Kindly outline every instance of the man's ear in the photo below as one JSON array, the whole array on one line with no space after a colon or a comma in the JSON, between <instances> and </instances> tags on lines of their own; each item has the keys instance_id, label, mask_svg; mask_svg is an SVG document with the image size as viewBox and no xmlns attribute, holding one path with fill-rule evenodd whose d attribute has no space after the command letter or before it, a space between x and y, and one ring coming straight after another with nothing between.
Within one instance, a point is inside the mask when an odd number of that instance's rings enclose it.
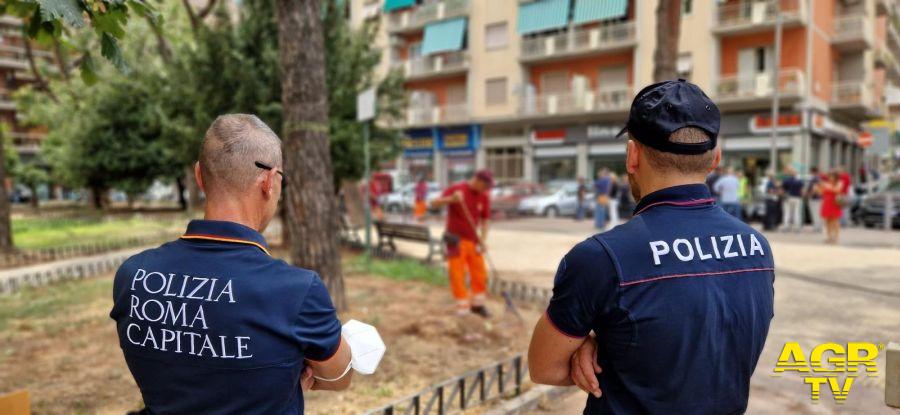
<instances>
[{"instance_id":1,"label":"man's ear","mask_svg":"<svg viewBox=\"0 0 900 415\"><path fill-rule=\"evenodd\" d=\"M721 145L717 145L715 149L714 150L714 159L712 165L707 172L707 174L711 172L717 168L721 162L722 151L721 150Z\"/></svg>"},{"instance_id":2,"label":"man's ear","mask_svg":"<svg viewBox=\"0 0 900 415\"><path fill-rule=\"evenodd\" d=\"M274 189L274 184L277 179L276 175L278 174L275 168L267 170L262 177L261 187L263 192L264 197L269 198L273 195Z\"/></svg>"},{"instance_id":3,"label":"man's ear","mask_svg":"<svg viewBox=\"0 0 900 415\"><path fill-rule=\"evenodd\" d=\"M205 193L205 189L202 177L199 161L197 161L194 165L194 170L195 180L200 190L201 191Z\"/></svg>"},{"instance_id":4,"label":"man's ear","mask_svg":"<svg viewBox=\"0 0 900 415\"><path fill-rule=\"evenodd\" d=\"M626 169L627 173L631 174L635 174L637 169L640 164L640 145L634 140L629 139L626 146Z\"/></svg>"}]
</instances>

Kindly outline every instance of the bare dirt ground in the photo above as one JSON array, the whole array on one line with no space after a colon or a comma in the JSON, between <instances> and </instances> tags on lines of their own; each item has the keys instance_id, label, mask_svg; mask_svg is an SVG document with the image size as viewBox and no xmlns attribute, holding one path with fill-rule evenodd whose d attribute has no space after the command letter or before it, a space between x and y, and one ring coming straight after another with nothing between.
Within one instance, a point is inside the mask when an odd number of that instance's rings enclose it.
<instances>
[{"instance_id":1,"label":"bare dirt ground","mask_svg":"<svg viewBox=\"0 0 900 415\"><path fill-rule=\"evenodd\" d=\"M531 328L540 312L523 305L520 311L526 318L525 326L519 326L498 301L488 303L495 316L487 321L474 316L456 317L452 315L453 305L447 287L415 282L399 282L387 278L360 274L346 275L347 293L351 309L341 315L342 321L354 318L377 326L386 342L388 351L377 373L371 376L356 376L351 390L341 393L311 392L306 395L306 410L313 414L358 413L408 395L436 382L526 350ZM80 413L121 414L141 407L140 394L129 373L119 348L113 322L107 317L110 307L111 275L90 280L67 283L73 286L68 296L78 296L78 300L52 304L53 309L24 313L25 317L8 316L0 322L0 393L26 388L31 391L32 411L37 414ZM41 307L43 304L22 304L22 307Z\"/></svg>"}]
</instances>

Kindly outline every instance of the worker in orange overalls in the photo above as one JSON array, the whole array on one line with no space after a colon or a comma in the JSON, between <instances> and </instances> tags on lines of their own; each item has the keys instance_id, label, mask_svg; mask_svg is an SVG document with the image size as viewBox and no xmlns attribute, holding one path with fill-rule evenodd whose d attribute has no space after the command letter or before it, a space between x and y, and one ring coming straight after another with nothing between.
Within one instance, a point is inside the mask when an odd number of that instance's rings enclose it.
<instances>
[{"instance_id":1,"label":"worker in orange overalls","mask_svg":"<svg viewBox=\"0 0 900 415\"><path fill-rule=\"evenodd\" d=\"M457 313L461 315L471 312L486 318L490 316L485 305L487 282L487 274L483 254L487 248L484 242L487 235L490 210L489 190L493 183L493 174L487 169L477 171L474 176L467 181L460 182L449 187L443 192L441 197L432 201L431 206L435 208L448 206L444 240L447 250L449 276L452 292L457 302ZM465 283L466 268L468 271L471 289L471 297Z\"/></svg>"},{"instance_id":2,"label":"worker in orange overalls","mask_svg":"<svg viewBox=\"0 0 900 415\"><path fill-rule=\"evenodd\" d=\"M419 222L424 221L427 210L427 202L428 186L424 176L420 176L414 189L415 204L414 205L414 216Z\"/></svg>"}]
</instances>

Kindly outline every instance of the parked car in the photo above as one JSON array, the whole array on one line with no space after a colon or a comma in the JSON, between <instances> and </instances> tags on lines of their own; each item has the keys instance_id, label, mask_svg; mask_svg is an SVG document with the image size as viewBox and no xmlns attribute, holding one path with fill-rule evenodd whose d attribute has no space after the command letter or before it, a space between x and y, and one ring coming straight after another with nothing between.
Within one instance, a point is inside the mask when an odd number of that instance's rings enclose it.
<instances>
[{"instance_id":1,"label":"parked car","mask_svg":"<svg viewBox=\"0 0 900 415\"><path fill-rule=\"evenodd\" d=\"M492 215L504 215L508 216L516 214L522 199L539 194L542 190L541 186L535 183L526 182L521 183L502 185L498 185L492 188L491 193L491 211Z\"/></svg>"},{"instance_id":2,"label":"parked car","mask_svg":"<svg viewBox=\"0 0 900 415\"><path fill-rule=\"evenodd\" d=\"M577 198L578 182L570 180L552 181L547 184L544 192L539 194L522 199L517 210L520 214L550 217L565 216L571 216L576 213L577 205ZM593 211L593 196L591 191L585 193L586 213Z\"/></svg>"},{"instance_id":3,"label":"parked car","mask_svg":"<svg viewBox=\"0 0 900 415\"><path fill-rule=\"evenodd\" d=\"M867 228L882 227L884 223L884 219L887 195L890 195L892 202L892 228L900 228L900 180L894 179L883 190L875 192L862 198L858 211L858 216Z\"/></svg>"},{"instance_id":4,"label":"parked car","mask_svg":"<svg viewBox=\"0 0 900 415\"><path fill-rule=\"evenodd\" d=\"M408 183L398 187L396 191L386 194L382 201L383 205L387 212L397 214L410 212L413 210L415 199L415 191L416 183ZM437 182L427 182L428 192L426 198L429 202L435 198L439 197L442 190Z\"/></svg>"}]
</instances>

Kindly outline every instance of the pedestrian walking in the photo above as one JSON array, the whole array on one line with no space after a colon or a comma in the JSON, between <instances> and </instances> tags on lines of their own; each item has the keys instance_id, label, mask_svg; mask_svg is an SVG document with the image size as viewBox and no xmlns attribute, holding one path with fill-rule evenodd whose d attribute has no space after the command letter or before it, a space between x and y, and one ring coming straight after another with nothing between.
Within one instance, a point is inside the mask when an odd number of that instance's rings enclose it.
<instances>
[{"instance_id":1,"label":"pedestrian walking","mask_svg":"<svg viewBox=\"0 0 900 415\"><path fill-rule=\"evenodd\" d=\"M616 174L610 171L609 178L610 176L611 185L609 197L608 212L608 216L609 220L606 226L606 229L611 229L618 225L620 220L619 217L619 212L620 194L622 188Z\"/></svg>"},{"instance_id":2,"label":"pedestrian walking","mask_svg":"<svg viewBox=\"0 0 900 415\"><path fill-rule=\"evenodd\" d=\"M601 168L597 174L597 178L594 184L594 192L596 200L594 211L594 221L595 229L600 230L604 230L607 221L611 188L612 184L608 168Z\"/></svg>"},{"instance_id":3,"label":"pedestrian walking","mask_svg":"<svg viewBox=\"0 0 900 415\"><path fill-rule=\"evenodd\" d=\"M822 206L822 200L820 187L821 179L818 167L812 167L810 170L810 177L805 188L805 196L807 201L809 213L814 231L819 232L823 229L821 212Z\"/></svg>"},{"instance_id":4,"label":"pedestrian walking","mask_svg":"<svg viewBox=\"0 0 900 415\"><path fill-rule=\"evenodd\" d=\"M781 189L780 184L775 176L774 172L769 171L762 184L764 190L765 200L765 208L763 225L765 230L776 230L781 214L781 206L779 202L781 195Z\"/></svg>"},{"instance_id":5,"label":"pedestrian walking","mask_svg":"<svg viewBox=\"0 0 900 415\"><path fill-rule=\"evenodd\" d=\"M782 231L788 231L792 229L799 232L802 228L803 224L803 218L802 214L803 210L802 200L804 191L804 184L802 180L798 178L795 170L788 166L785 170L785 175L782 181L783 200L782 205L783 219L781 227Z\"/></svg>"},{"instance_id":6,"label":"pedestrian walking","mask_svg":"<svg viewBox=\"0 0 900 415\"><path fill-rule=\"evenodd\" d=\"M469 180L457 183L444 190L441 197L430 202L433 208L447 207L447 215L444 239L448 264L448 271L452 293L457 303L457 314L462 315L471 312L486 318L490 315L485 304L488 278L483 254L487 251L486 239L488 234L490 211L490 200L489 191L494 182L491 170L478 170ZM470 288L466 288L466 275L468 271Z\"/></svg>"},{"instance_id":7,"label":"pedestrian walking","mask_svg":"<svg viewBox=\"0 0 900 415\"><path fill-rule=\"evenodd\" d=\"M822 181L819 186L821 190L822 198L822 204L820 214L825 223L826 233L826 243L833 244L838 243L841 224L840 222L842 215L842 204L844 204L844 183L840 178L840 173L837 171L831 171Z\"/></svg>"},{"instance_id":8,"label":"pedestrian walking","mask_svg":"<svg viewBox=\"0 0 900 415\"><path fill-rule=\"evenodd\" d=\"M842 201L841 207L842 215L841 213L840 224L842 226L848 226L850 223L851 216L849 200L851 191L853 191L852 186L852 178L845 166L842 165L837 168L838 177L842 187L841 195L842 195L841 201Z\"/></svg>"},{"instance_id":9,"label":"pedestrian walking","mask_svg":"<svg viewBox=\"0 0 900 415\"><path fill-rule=\"evenodd\" d=\"M529 373L534 383L578 386L589 394L583 414L741 414L747 410L751 378L766 340L773 313L774 267L771 248L762 234L717 207L704 180L722 157L717 142L721 115L713 102L696 86L683 80L658 83L643 89L634 100L627 125L626 170L636 200L635 219L583 241L566 254L559 264L549 305L535 327L528 354Z\"/></svg>"},{"instance_id":10,"label":"pedestrian walking","mask_svg":"<svg viewBox=\"0 0 900 415\"><path fill-rule=\"evenodd\" d=\"M710 191L712 196L718 200L719 195L714 188L715 184L721 176L723 174L724 170L722 166L717 166L706 178L705 182Z\"/></svg>"},{"instance_id":11,"label":"pedestrian walking","mask_svg":"<svg viewBox=\"0 0 900 415\"><path fill-rule=\"evenodd\" d=\"M420 175L414 189L414 218L419 221L424 221L427 210L427 203L428 185L423 175Z\"/></svg>"},{"instance_id":12,"label":"pedestrian walking","mask_svg":"<svg viewBox=\"0 0 900 415\"><path fill-rule=\"evenodd\" d=\"M734 168L730 167L726 169L724 174L719 177L713 187L715 191L719 196L719 203L726 212L739 220L742 220L742 210L740 198L740 182L735 173Z\"/></svg>"},{"instance_id":13,"label":"pedestrian walking","mask_svg":"<svg viewBox=\"0 0 900 415\"><path fill-rule=\"evenodd\" d=\"M583 221L587 207L587 202L586 198L587 192L587 188L584 177L578 177L577 200L575 219L577 221Z\"/></svg>"}]
</instances>

